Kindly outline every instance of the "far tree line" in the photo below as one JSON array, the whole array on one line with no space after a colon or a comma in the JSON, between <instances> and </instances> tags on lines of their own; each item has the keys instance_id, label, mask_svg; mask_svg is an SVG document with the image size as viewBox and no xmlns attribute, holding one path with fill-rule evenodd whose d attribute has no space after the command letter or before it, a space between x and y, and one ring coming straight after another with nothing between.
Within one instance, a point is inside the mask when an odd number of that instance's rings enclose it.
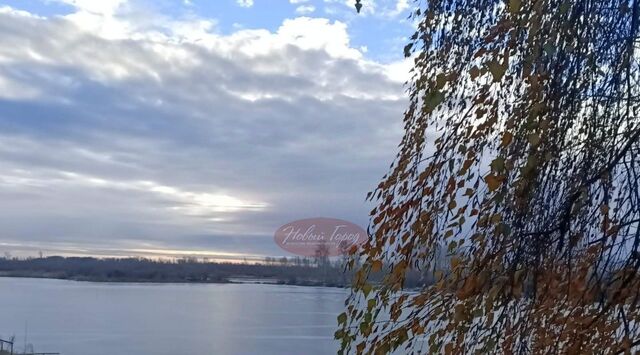
<instances>
[{"instance_id":1,"label":"far tree line","mask_svg":"<svg viewBox=\"0 0 640 355\"><path fill-rule=\"evenodd\" d=\"M291 285L345 287L350 286L353 275L350 271L345 271L343 258L314 257L266 257L263 261L221 262L213 262L207 259L190 257L174 259L124 258L68 257L57 256L17 258L5 253L5 257L0 258L0 276L46 278L101 282L220 283L244 282L244 280ZM433 282L432 274L415 269L407 272L407 287L420 287ZM380 270L377 280L381 280L384 270Z\"/></svg>"}]
</instances>

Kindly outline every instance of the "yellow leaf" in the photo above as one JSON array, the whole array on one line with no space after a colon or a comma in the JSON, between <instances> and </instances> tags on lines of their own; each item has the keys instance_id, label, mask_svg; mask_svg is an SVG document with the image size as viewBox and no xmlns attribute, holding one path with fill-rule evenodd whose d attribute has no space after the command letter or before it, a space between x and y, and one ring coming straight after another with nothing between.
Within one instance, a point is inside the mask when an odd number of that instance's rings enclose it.
<instances>
[{"instance_id":1,"label":"yellow leaf","mask_svg":"<svg viewBox=\"0 0 640 355\"><path fill-rule=\"evenodd\" d=\"M371 291L372 290L372 286L370 284L366 284L362 286L362 291L365 297L368 297L368 295Z\"/></svg>"},{"instance_id":2,"label":"yellow leaf","mask_svg":"<svg viewBox=\"0 0 640 355\"><path fill-rule=\"evenodd\" d=\"M513 134L509 132L505 132L502 138L501 143L502 147L506 147L507 146L511 143L513 138Z\"/></svg>"},{"instance_id":3,"label":"yellow leaf","mask_svg":"<svg viewBox=\"0 0 640 355\"><path fill-rule=\"evenodd\" d=\"M452 269L455 269L459 264L460 266L461 261L459 257L453 256L450 261Z\"/></svg>"}]
</instances>

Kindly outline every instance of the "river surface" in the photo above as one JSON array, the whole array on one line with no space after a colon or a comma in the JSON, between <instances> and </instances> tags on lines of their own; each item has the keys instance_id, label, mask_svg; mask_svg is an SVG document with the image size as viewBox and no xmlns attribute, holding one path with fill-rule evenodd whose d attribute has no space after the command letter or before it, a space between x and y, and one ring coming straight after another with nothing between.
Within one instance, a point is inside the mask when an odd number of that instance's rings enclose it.
<instances>
[{"instance_id":1,"label":"river surface","mask_svg":"<svg viewBox=\"0 0 640 355\"><path fill-rule=\"evenodd\" d=\"M0 278L0 338L6 339L14 334L17 349L22 351L25 344L32 344L36 352L59 352L63 355L116 355L267 354L336 354L338 344L332 338L337 325L336 317L342 310L347 290L332 288L247 284L125 284L81 282L42 279Z\"/></svg>"}]
</instances>

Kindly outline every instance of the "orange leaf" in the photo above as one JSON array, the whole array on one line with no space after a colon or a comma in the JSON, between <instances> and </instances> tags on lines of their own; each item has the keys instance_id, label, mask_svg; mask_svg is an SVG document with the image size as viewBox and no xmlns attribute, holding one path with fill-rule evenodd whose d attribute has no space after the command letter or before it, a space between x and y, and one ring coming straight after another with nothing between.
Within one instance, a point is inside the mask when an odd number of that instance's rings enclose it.
<instances>
[{"instance_id":1,"label":"orange leaf","mask_svg":"<svg viewBox=\"0 0 640 355\"><path fill-rule=\"evenodd\" d=\"M371 271L373 272L377 272L381 270L383 265L381 261L380 260L376 260L372 262L371 267Z\"/></svg>"},{"instance_id":2,"label":"orange leaf","mask_svg":"<svg viewBox=\"0 0 640 355\"><path fill-rule=\"evenodd\" d=\"M502 183L504 180L504 176L487 175L484 179L488 186L490 191L494 191L499 188Z\"/></svg>"}]
</instances>

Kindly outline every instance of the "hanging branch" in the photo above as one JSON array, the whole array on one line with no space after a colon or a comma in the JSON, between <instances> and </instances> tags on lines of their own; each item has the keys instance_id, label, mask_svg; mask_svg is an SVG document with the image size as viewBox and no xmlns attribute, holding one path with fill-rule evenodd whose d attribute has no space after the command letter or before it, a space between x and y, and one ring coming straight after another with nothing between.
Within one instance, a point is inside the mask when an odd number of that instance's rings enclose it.
<instances>
[{"instance_id":1,"label":"hanging branch","mask_svg":"<svg viewBox=\"0 0 640 355\"><path fill-rule=\"evenodd\" d=\"M391 169L369 197L378 204L371 214L371 240L355 253L349 265L357 269L354 287L336 332L344 353L387 353L400 348L406 352L463 353L622 353L640 344L640 163L640 77L639 28L640 4L639 0L431 0L411 14L418 27L404 51L413 61L412 79L408 82L409 104L404 116L404 136ZM403 292L404 277L410 269L426 270L434 280L416 293ZM370 272L386 271L387 275L380 286L368 283ZM426 336L426 343L415 340Z\"/></svg>"}]
</instances>

